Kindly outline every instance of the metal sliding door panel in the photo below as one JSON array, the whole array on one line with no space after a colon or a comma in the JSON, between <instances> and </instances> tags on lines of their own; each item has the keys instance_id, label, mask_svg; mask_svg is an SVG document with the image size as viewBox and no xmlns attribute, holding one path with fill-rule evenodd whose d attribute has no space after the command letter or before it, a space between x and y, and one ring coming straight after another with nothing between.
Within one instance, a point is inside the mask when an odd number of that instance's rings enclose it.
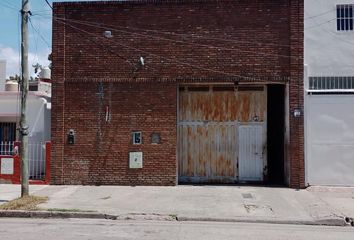
<instances>
[{"instance_id":1,"label":"metal sliding door panel","mask_svg":"<svg viewBox=\"0 0 354 240\"><path fill-rule=\"evenodd\" d=\"M263 170L264 160L263 162L264 154L263 150L264 148L264 128L262 124L252 124L248 125L240 125L239 128L239 181L263 181Z\"/></svg>"}]
</instances>

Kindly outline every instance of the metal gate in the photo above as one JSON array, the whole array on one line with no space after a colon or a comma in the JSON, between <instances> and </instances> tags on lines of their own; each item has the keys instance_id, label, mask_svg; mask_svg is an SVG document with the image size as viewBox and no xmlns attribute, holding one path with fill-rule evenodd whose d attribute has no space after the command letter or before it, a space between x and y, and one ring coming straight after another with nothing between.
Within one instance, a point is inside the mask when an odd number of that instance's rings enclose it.
<instances>
[{"instance_id":1,"label":"metal gate","mask_svg":"<svg viewBox=\"0 0 354 240\"><path fill-rule=\"evenodd\" d=\"M306 139L306 183L310 185L325 185L348 186L354 186L354 176L353 172L354 166L354 113L353 109L354 97L354 90L352 94L326 94L326 92L322 95L305 95L306 107L305 122L306 129L305 133Z\"/></svg>"},{"instance_id":2,"label":"metal gate","mask_svg":"<svg viewBox=\"0 0 354 240\"><path fill-rule=\"evenodd\" d=\"M46 175L46 143L40 142L35 143L31 142L28 145L28 149L29 149L28 153L29 169L29 176L30 180L44 180Z\"/></svg>"},{"instance_id":3,"label":"metal gate","mask_svg":"<svg viewBox=\"0 0 354 240\"><path fill-rule=\"evenodd\" d=\"M239 181L263 181L263 173L265 153L265 144L264 129L263 124L251 124L249 125L239 125L239 139L243 139L239 143Z\"/></svg>"},{"instance_id":4,"label":"metal gate","mask_svg":"<svg viewBox=\"0 0 354 240\"><path fill-rule=\"evenodd\" d=\"M230 183L237 182L239 178L238 162L239 158L239 145L243 137L238 133L240 124L254 124L263 128L266 121L266 93L264 88L248 88L242 91L233 87L224 87L220 88L213 86L205 86L198 88L193 86L180 89L179 94L178 121L178 150L177 154L178 158L178 166L179 182L212 183ZM259 181L259 173L257 173L252 180ZM246 140L250 143L258 137Z\"/></svg>"},{"instance_id":5,"label":"metal gate","mask_svg":"<svg viewBox=\"0 0 354 240\"><path fill-rule=\"evenodd\" d=\"M46 175L46 171L49 166L47 166L48 162L50 159L50 142L29 142L28 147L28 157L29 179L32 180L45 180ZM4 155L13 156L15 155L15 142L0 142L0 155Z\"/></svg>"}]
</instances>

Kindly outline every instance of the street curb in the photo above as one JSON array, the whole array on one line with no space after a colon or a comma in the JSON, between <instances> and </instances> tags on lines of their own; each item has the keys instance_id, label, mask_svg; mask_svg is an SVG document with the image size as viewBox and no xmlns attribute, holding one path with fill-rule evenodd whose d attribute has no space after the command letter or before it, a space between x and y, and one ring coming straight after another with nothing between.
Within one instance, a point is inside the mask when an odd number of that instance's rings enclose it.
<instances>
[{"instance_id":1,"label":"street curb","mask_svg":"<svg viewBox=\"0 0 354 240\"><path fill-rule=\"evenodd\" d=\"M351 226L344 219L338 218L331 218L311 221L307 220L288 220L266 219L237 218L214 218L192 217L178 216L174 217L155 214L150 215L148 214L140 214L141 216L145 216L144 220L155 220L153 216L167 217L158 219L156 220L161 220L169 221L173 220L181 222L187 222L191 221L196 222L216 222L239 223L253 223L276 224L304 225L325 226ZM2 210L0 213L0 218L60 218L64 219L69 218L94 219L123 220L134 220L138 214L118 215L113 215L95 212L70 212L48 211L34 211L12 210Z\"/></svg>"},{"instance_id":2,"label":"street curb","mask_svg":"<svg viewBox=\"0 0 354 240\"><path fill-rule=\"evenodd\" d=\"M315 220L311 221L307 220L287 220L265 219L252 219L246 218L248 219L242 218L204 218L184 217L177 217L177 221L182 221L180 222L187 221L199 221L204 222L202 221L209 222L226 222L233 223L231 222L238 223L255 223L276 224L280 224L299 225L303 225L324 226L348 226L348 223L343 219L338 218L328 219Z\"/></svg>"},{"instance_id":3,"label":"street curb","mask_svg":"<svg viewBox=\"0 0 354 240\"><path fill-rule=\"evenodd\" d=\"M98 219L111 219L115 217L107 214L88 212L70 212L48 211L33 211L11 210L2 210L4 211L0 211L0 218L77 218Z\"/></svg>"}]
</instances>

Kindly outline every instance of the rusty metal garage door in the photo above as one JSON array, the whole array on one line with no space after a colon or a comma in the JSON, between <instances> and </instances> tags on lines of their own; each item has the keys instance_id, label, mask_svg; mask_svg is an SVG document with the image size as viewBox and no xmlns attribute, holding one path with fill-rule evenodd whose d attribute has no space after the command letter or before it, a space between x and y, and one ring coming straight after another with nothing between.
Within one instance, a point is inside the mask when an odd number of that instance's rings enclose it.
<instances>
[{"instance_id":1,"label":"rusty metal garage door","mask_svg":"<svg viewBox=\"0 0 354 240\"><path fill-rule=\"evenodd\" d=\"M237 90L233 87L217 87L186 87L180 88L179 95L178 122L178 162L179 182L212 183L230 183L238 181L238 163L239 139L238 128L241 123L245 124L257 122L259 124L265 123L266 109L266 96L264 88Z\"/></svg>"}]
</instances>

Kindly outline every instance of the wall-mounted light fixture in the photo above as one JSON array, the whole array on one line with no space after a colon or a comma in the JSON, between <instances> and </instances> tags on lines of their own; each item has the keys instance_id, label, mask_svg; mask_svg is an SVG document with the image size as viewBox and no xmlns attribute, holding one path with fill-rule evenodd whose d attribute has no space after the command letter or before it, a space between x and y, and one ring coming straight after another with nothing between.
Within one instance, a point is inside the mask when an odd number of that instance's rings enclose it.
<instances>
[{"instance_id":1,"label":"wall-mounted light fixture","mask_svg":"<svg viewBox=\"0 0 354 240\"><path fill-rule=\"evenodd\" d=\"M75 133L74 129L70 129L68 132L67 136L67 140L68 144L72 145L75 144Z\"/></svg>"},{"instance_id":2,"label":"wall-mounted light fixture","mask_svg":"<svg viewBox=\"0 0 354 240\"><path fill-rule=\"evenodd\" d=\"M108 38L112 38L113 36L111 31L104 31L103 36L104 34L104 37Z\"/></svg>"},{"instance_id":3,"label":"wall-mounted light fixture","mask_svg":"<svg viewBox=\"0 0 354 240\"><path fill-rule=\"evenodd\" d=\"M141 56L139 59L139 62L138 62L141 67L145 65L145 61L144 57Z\"/></svg>"},{"instance_id":4,"label":"wall-mounted light fixture","mask_svg":"<svg viewBox=\"0 0 354 240\"><path fill-rule=\"evenodd\" d=\"M303 112L301 108L295 108L293 112L294 117L298 118L302 116L303 114Z\"/></svg>"}]
</instances>

